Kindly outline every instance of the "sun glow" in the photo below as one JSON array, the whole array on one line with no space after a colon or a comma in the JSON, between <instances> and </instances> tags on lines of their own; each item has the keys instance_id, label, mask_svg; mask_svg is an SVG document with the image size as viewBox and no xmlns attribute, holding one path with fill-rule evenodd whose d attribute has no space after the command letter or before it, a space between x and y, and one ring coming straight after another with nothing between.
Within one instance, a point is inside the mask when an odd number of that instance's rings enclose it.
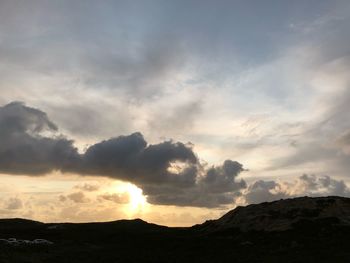
<instances>
[{"instance_id":1,"label":"sun glow","mask_svg":"<svg viewBox=\"0 0 350 263\"><path fill-rule=\"evenodd\" d=\"M124 211L130 216L141 213L147 210L148 205L147 201L146 196L143 195L143 193L142 189L141 189L135 185L130 183L119 183L114 186L114 192L118 193L122 193L127 195L128 199L127 203L125 205Z\"/></svg>"},{"instance_id":2,"label":"sun glow","mask_svg":"<svg viewBox=\"0 0 350 263\"><path fill-rule=\"evenodd\" d=\"M129 207L130 211L137 211L143 208L146 204L146 198L143 194L143 193L142 189L141 189L136 186L132 184L129 184L125 187L127 188L126 190L129 195Z\"/></svg>"}]
</instances>

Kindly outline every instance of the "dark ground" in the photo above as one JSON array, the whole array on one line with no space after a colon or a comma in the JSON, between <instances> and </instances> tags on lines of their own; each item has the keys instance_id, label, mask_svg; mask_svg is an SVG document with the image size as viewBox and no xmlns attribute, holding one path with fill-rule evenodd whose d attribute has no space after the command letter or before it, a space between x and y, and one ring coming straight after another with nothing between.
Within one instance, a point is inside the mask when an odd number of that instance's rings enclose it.
<instances>
[{"instance_id":1,"label":"dark ground","mask_svg":"<svg viewBox=\"0 0 350 263\"><path fill-rule=\"evenodd\" d=\"M34 239L41 238L53 241L54 245L22 245L16 246L4 244L0 245L0 263L11 263L34 262L38 263L73 262L153 262L275 262L350 262L350 227L333 225L326 221L317 222L301 221L291 230L280 232L254 232L242 233L237 230L231 229L221 233L208 234L200 231L200 227L186 228L170 228L149 224L141 220L125 220L106 223L71 224L46 224L19 219L0 220L0 238Z\"/></svg>"},{"instance_id":2,"label":"dark ground","mask_svg":"<svg viewBox=\"0 0 350 263\"><path fill-rule=\"evenodd\" d=\"M219 219L208 221L203 224L187 228L170 228L147 223L139 219L99 223L73 224L69 223L55 224L48 224L22 219L6 219L0 220L0 263L55 263L59 262L70 263L82 262L86 263L135 262L189 262L193 263L202 262L311 262L350 262L350 198L336 197L302 197L240 207L230 211ZM19 240L25 240L46 239L53 244L9 244L8 238L15 238Z\"/></svg>"}]
</instances>

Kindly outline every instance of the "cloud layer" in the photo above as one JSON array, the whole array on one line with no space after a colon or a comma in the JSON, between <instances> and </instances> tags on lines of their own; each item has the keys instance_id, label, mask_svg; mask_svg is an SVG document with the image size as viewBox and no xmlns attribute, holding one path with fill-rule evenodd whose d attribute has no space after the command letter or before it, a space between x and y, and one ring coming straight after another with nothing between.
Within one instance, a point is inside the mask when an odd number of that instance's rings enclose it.
<instances>
[{"instance_id":1,"label":"cloud layer","mask_svg":"<svg viewBox=\"0 0 350 263\"><path fill-rule=\"evenodd\" d=\"M140 133L134 133L130 135L115 137L92 145L81 155L74 146L72 141L61 135L57 135L57 126L49 120L48 116L40 110L28 107L18 102L13 102L0 108L0 172L10 174L41 175L56 171L75 173L82 175L104 176L121 180L131 182L142 188L150 203L172 205L211 207L216 207L227 204L232 203L234 195L241 189L246 188L245 180L236 181L236 177L243 171L242 165L236 161L227 160L220 166L207 167L200 163L190 144L185 144L180 142L166 141L156 144L148 144ZM82 202L86 200L81 192L77 192L67 197L76 202Z\"/></svg>"},{"instance_id":2,"label":"cloud layer","mask_svg":"<svg viewBox=\"0 0 350 263\"><path fill-rule=\"evenodd\" d=\"M332 179L328 176L319 177L312 175L303 175L293 182L269 181L259 180L248 185L243 179L238 180L237 176L244 171L242 164L231 160L227 160L220 166L209 166L200 162L190 143L185 144L180 142L166 141L156 144L148 144L140 132L125 136L120 136L96 143L88 147L84 153L79 153L73 142L62 135L58 134L58 128L43 111L29 107L19 102L12 102L0 108L0 172L10 174L21 174L35 176L44 175L54 171L59 171L63 173L73 173L81 175L103 176L133 183L142 189L149 203L161 205L191 206L200 207L218 207L242 203L247 204L305 195L335 195L348 196L350 192L344 181ZM70 200L76 203L86 203L90 200L84 195L84 191L93 192L99 189L98 185L83 184L75 187L77 191L65 196L60 196L61 201ZM99 200L107 200L119 203L127 202L128 197L122 194L114 194L107 193L99 195ZM16 198L9 200L7 209L19 209L22 205ZM338 143L343 146L348 144L348 132L338 139Z\"/></svg>"}]
</instances>

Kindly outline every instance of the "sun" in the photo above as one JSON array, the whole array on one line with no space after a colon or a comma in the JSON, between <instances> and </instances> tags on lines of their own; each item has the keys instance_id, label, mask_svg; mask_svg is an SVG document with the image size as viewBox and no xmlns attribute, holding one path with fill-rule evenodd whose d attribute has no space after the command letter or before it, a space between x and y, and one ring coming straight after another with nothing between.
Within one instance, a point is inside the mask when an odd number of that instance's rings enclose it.
<instances>
[{"instance_id":1,"label":"sun","mask_svg":"<svg viewBox=\"0 0 350 263\"><path fill-rule=\"evenodd\" d=\"M128 211L131 213L139 212L140 210L144 209L147 203L146 198L143 194L143 193L142 189L141 189L136 186L132 184L128 183L125 187L126 188L125 190L128 194L129 196Z\"/></svg>"},{"instance_id":2,"label":"sun","mask_svg":"<svg viewBox=\"0 0 350 263\"><path fill-rule=\"evenodd\" d=\"M110 192L113 192L117 194L117 195L121 195L125 197L125 198L122 204L122 209L129 217L133 217L147 211L150 207L150 205L147 201L147 196L144 195L142 189L131 183L118 181L115 181L111 186L111 188L108 188Z\"/></svg>"}]
</instances>

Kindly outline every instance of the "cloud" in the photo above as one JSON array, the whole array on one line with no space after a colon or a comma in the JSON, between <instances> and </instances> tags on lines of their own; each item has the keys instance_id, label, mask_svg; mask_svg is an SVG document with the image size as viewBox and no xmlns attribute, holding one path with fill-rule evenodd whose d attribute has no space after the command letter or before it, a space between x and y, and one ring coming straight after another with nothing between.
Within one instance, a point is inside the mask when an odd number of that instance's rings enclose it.
<instances>
[{"instance_id":1,"label":"cloud","mask_svg":"<svg viewBox=\"0 0 350 263\"><path fill-rule=\"evenodd\" d=\"M135 8L134 4L126 1L110 2L100 5L92 2L88 4L64 2L59 4L39 1L18 4L11 1L1 1L0 16L1 40L0 46L1 66L0 78L1 102L18 99L34 102L52 116L62 129L71 133L78 142L89 142L141 130L151 141L163 134L181 141L185 136L200 145L200 136L217 136L224 143L218 148L236 152L239 144L243 146L237 157L261 148L262 144L279 144L275 140L281 132L273 127L268 132L270 140L259 141L255 135L244 137L242 142L233 137L230 144L225 142L238 130L233 127L237 119L258 112L266 112L282 122L287 119L283 112L291 112L309 105L313 97L307 84L310 79L302 77L318 67L304 62L315 59L310 55L321 46L322 57L319 64L348 53L348 24L347 3L272 3L243 4L224 1L217 3L207 1L198 6L195 0L160 4L155 0ZM287 51L301 48L306 43L313 47L305 58ZM208 152L211 145L219 145L205 138L201 148ZM194 89L199 93L191 96L180 91ZM334 8L341 10L343 14L332 14ZM263 153L251 158L266 158ZM223 158L215 153L209 158ZM222 101L214 100L216 96L223 97ZM38 171L48 169L38 165ZM304 114L297 112L298 118ZM178 103L173 103L175 96ZM293 23L293 29L288 28Z\"/></svg>"},{"instance_id":2,"label":"cloud","mask_svg":"<svg viewBox=\"0 0 350 263\"><path fill-rule=\"evenodd\" d=\"M180 41L167 29L162 28L164 23L154 23L151 27L146 23L142 22L142 18L148 20L147 15L143 12L153 8L159 19L163 19L162 13L157 13L162 9L158 4L144 5L140 10L134 8L132 4L125 2L111 3L101 6L91 2L87 5L79 3L73 5L65 0L62 4L37 2L20 5L9 1L1 2L0 19L2 34L6 40L1 42L0 53L4 59L4 64L11 65L23 75L28 68L32 73L55 75L65 74L79 78L83 85L121 90L126 93L132 93L133 97L156 92L162 87L162 83L174 75L173 73L181 67L186 57ZM15 45L17 37L34 40L27 44ZM45 44L37 40L37 36L45 40ZM31 10L33 16L28 15L27 10ZM130 21L130 15L138 18ZM19 23L17 19L24 21ZM109 13L113 9L113 14Z\"/></svg>"},{"instance_id":3,"label":"cloud","mask_svg":"<svg viewBox=\"0 0 350 263\"><path fill-rule=\"evenodd\" d=\"M89 198L87 198L83 192L76 192L69 194L65 197L68 199L76 203L86 203L90 201Z\"/></svg>"},{"instance_id":4,"label":"cloud","mask_svg":"<svg viewBox=\"0 0 350 263\"><path fill-rule=\"evenodd\" d=\"M204 170L202 175L198 176L196 184L188 188L177 188L167 185L162 187L158 187L155 185L145 185L143 188L145 193L150 193L147 200L152 203L156 204L186 206L209 207L218 207L224 205L232 204L235 196L239 194L240 190L246 188L246 182L242 179L238 182L236 178L244 169L240 163L230 160L226 160L221 166L213 166Z\"/></svg>"},{"instance_id":5,"label":"cloud","mask_svg":"<svg viewBox=\"0 0 350 263\"><path fill-rule=\"evenodd\" d=\"M124 193L105 193L98 196L98 200L103 201L101 200L106 200L119 204L125 204L129 203L130 199L130 197L128 193L126 192L122 192Z\"/></svg>"},{"instance_id":6,"label":"cloud","mask_svg":"<svg viewBox=\"0 0 350 263\"><path fill-rule=\"evenodd\" d=\"M96 143L87 148L84 153L79 153L74 146L74 142L58 134L58 127L51 121L45 113L37 109L27 107L22 103L14 102L0 108L0 154L2 158L0 162L0 172L11 174L43 175L55 170L82 175L103 176L132 183L141 188L149 203L161 205L169 205L203 207L224 207L235 202L253 203L303 195L349 195L349 190L343 181L339 181L326 176L303 175L293 182L267 181L260 180L249 185L244 180L237 177L244 171L243 165L236 161L226 160L220 165L209 166L200 162L198 156L193 150L193 145L189 143L176 142L169 140L154 144L148 144L141 133L137 132L129 135L119 136ZM84 192L98 191L99 185L84 184L75 186L79 191L59 197L60 201L70 200L76 203L85 203L90 201ZM127 195L106 193L98 196L98 200L106 200L118 203L125 203L129 200ZM346 132L337 142L342 144L348 143L348 134Z\"/></svg>"},{"instance_id":7,"label":"cloud","mask_svg":"<svg viewBox=\"0 0 350 263\"><path fill-rule=\"evenodd\" d=\"M227 160L221 166L217 167L213 167L208 170L205 176L201 181L203 187L207 188L211 193L220 192L228 192L246 187L245 181L241 179L239 183L235 179L240 172L244 171L242 164L235 161Z\"/></svg>"},{"instance_id":8,"label":"cloud","mask_svg":"<svg viewBox=\"0 0 350 263\"><path fill-rule=\"evenodd\" d=\"M207 167L200 162L190 143L176 142L169 140L155 144L148 144L141 133L137 132L126 136L120 136L96 143L87 148L81 155L74 146L73 141L57 134L58 130L57 126L51 122L45 113L37 109L27 107L23 103L13 102L0 108L0 161L0 172L11 174L43 175L55 170L85 175L104 176L133 183L143 189L143 193L148 196L149 202L159 204L191 206L216 207L230 203L237 192L247 186L244 180L236 181L236 177L244 170L241 164L235 161L227 160L220 166ZM85 194L80 191L61 198L63 202L66 197L75 202L86 202ZM90 191L96 188L84 184L80 189Z\"/></svg>"},{"instance_id":9,"label":"cloud","mask_svg":"<svg viewBox=\"0 0 350 263\"><path fill-rule=\"evenodd\" d=\"M28 174L32 175L48 173L54 170L67 170L79 157L76 148L73 147L73 141L67 139L61 136L51 137L43 135L46 133L55 133L57 129L56 125L51 122L45 113L39 110L25 106L24 104L17 102L13 102L0 108L0 171L4 173L19 174Z\"/></svg>"},{"instance_id":10,"label":"cloud","mask_svg":"<svg viewBox=\"0 0 350 263\"><path fill-rule=\"evenodd\" d=\"M347 146L350 144L350 131L347 131L346 133L341 136L338 140L339 144Z\"/></svg>"},{"instance_id":11,"label":"cloud","mask_svg":"<svg viewBox=\"0 0 350 263\"><path fill-rule=\"evenodd\" d=\"M6 208L6 209L11 210L17 210L22 208L23 206L22 200L16 197L15 198L11 198L7 201Z\"/></svg>"},{"instance_id":12,"label":"cloud","mask_svg":"<svg viewBox=\"0 0 350 263\"><path fill-rule=\"evenodd\" d=\"M169 101L165 101L162 103L155 104L154 111L149 120L148 123L149 128L157 131L162 134L180 134L191 129L198 117L201 112L201 101L197 97L199 96L190 94L189 97L193 96L197 99L192 101L177 100L174 106L169 105ZM160 111L159 109L164 109Z\"/></svg>"},{"instance_id":13,"label":"cloud","mask_svg":"<svg viewBox=\"0 0 350 263\"><path fill-rule=\"evenodd\" d=\"M62 207L54 216L51 215L45 220L50 221L57 221L57 218L59 218L63 221L82 222L94 222L109 221L116 220L116 218L123 219L127 218L127 215L120 211L114 207L108 206L110 207L101 207L97 208L89 204L88 206L82 208L82 204L74 204L76 205Z\"/></svg>"},{"instance_id":14,"label":"cloud","mask_svg":"<svg viewBox=\"0 0 350 263\"><path fill-rule=\"evenodd\" d=\"M65 202L67 199L67 197L63 195L59 195L59 197L58 198L60 202Z\"/></svg>"},{"instance_id":15,"label":"cloud","mask_svg":"<svg viewBox=\"0 0 350 263\"><path fill-rule=\"evenodd\" d=\"M135 133L128 136L121 136L95 144L88 148L82 158L83 162L82 167L77 171L83 174L102 175L131 182L143 189L144 195L148 196L148 202L155 204L191 206L216 207L232 202L232 194L246 187L245 181L236 182L235 178L243 171L242 165L237 162L226 160L222 166L214 167L207 169L200 163L190 144L185 144L180 142L166 141L158 144L148 145L140 133Z\"/></svg>"},{"instance_id":16,"label":"cloud","mask_svg":"<svg viewBox=\"0 0 350 263\"><path fill-rule=\"evenodd\" d=\"M85 184L76 185L74 188L84 191L91 192L99 190L100 186L96 184L83 183Z\"/></svg>"},{"instance_id":17,"label":"cloud","mask_svg":"<svg viewBox=\"0 0 350 263\"><path fill-rule=\"evenodd\" d=\"M304 174L293 182L269 181L259 180L249 185L242 193L242 195L236 198L236 204L245 204L260 203L266 201L268 202L276 200L301 196L346 196L350 197L350 190L342 180L337 180L333 179L329 176L317 176Z\"/></svg>"},{"instance_id":18,"label":"cloud","mask_svg":"<svg viewBox=\"0 0 350 263\"><path fill-rule=\"evenodd\" d=\"M346 73L350 65L349 55L343 57L327 58L322 57L318 60L326 60L323 64L319 65L317 71L313 73L313 88L321 91L311 110L313 117L293 139L293 144L290 145L288 154L273 159L271 163L270 169L292 169L300 167L304 169L311 166L317 165L312 172L325 172L331 174L336 174L344 177L348 176L350 151L349 143L350 119L347 113L350 109L350 78ZM347 53L350 54L348 49Z\"/></svg>"},{"instance_id":19,"label":"cloud","mask_svg":"<svg viewBox=\"0 0 350 263\"><path fill-rule=\"evenodd\" d=\"M83 166L82 171L88 174L102 174L111 177L115 177L141 183L154 182L161 183L170 181L175 184L180 184L191 185L195 183L195 174L188 172L189 171L194 172L193 169L197 163L197 158L191 148L180 142L166 141L158 144L148 145L141 133L134 133L127 136L121 136L97 143L89 147L86 151L83 157ZM186 163L189 167L182 173L175 175L167 170L169 164L174 161L178 161Z\"/></svg>"}]
</instances>

